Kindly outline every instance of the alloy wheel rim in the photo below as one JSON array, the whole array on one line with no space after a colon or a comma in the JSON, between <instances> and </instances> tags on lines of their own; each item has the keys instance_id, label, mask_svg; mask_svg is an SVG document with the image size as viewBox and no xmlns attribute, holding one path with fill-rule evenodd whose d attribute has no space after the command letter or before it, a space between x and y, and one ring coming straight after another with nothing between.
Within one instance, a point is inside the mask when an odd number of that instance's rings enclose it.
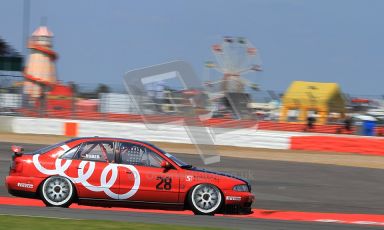
<instances>
[{"instance_id":1,"label":"alloy wheel rim","mask_svg":"<svg viewBox=\"0 0 384 230\"><path fill-rule=\"evenodd\" d=\"M216 187L209 185L198 185L194 190L192 196L192 200L195 207L200 211L204 213L208 213L213 211L217 209L221 202L221 196L220 192Z\"/></svg>"},{"instance_id":2,"label":"alloy wheel rim","mask_svg":"<svg viewBox=\"0 0 384 230\"><path fill-rule=\"evenodd\" d=\"M49 202L50 203L54 205L59 205L63 204L69 200L71 195L72 195L72 189L70 183L67 179L60 177L55 177L48 179L45 184L44 189L44 196Z\"/></svg>"}]
</instances>

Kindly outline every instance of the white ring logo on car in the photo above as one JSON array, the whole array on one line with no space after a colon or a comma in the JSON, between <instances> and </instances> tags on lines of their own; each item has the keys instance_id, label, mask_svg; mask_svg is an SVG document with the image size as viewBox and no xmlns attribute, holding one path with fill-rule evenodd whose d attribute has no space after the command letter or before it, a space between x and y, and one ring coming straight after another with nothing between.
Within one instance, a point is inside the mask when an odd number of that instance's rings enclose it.
<instances>
[{"instance_id":1,"label":"white ring logo on car","mask_svg":"<svg viewBox=\"0 0 384 230\"><path fill-rule=\"evenodd\" d=\"M120 165L112 163L108 164L103 170L101 174L100 182L100 186L93 185L88 182L88 180L92 175L94 171L95 167L95 162L89 161L81 161L78 168L78 177L74 178L66 175L65 171L71 166L72 160L68 160L56 159L55 164L55 169L47 169L43 167L39 161L39 154L35 154L37 155L33 155L33 163L37 170L42 173L46 175L58 175L66 177L70 179L74 183L80 183L86 188L94 192L99 192L103 191L106 195L114 199L127 199L131 197L136 193L139 188L140 184L140 175L137 169L132 165ZM134 184L132 188L127 193L121 194L114 193L110 189L116 181L118 177L118 167L123 167L129 169L133 173L134 177ZM107 176L111 170L112 172L110 179L107 182ZM65 151L69 149L66 145L62 147ZM84 172L85 167L88 163L89 165L88 169ZM61 163L65 160L64 164Z\"/></svg>"}]
</instances>

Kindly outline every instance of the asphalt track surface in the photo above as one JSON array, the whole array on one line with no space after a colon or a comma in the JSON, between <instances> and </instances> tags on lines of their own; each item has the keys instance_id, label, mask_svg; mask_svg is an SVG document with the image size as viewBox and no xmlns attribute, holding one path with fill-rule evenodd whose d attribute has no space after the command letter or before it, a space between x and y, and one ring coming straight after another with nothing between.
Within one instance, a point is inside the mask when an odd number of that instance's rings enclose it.
<instances>
[{"instance_id":1,"label":"asphalt track surface","mask_svg":"<svg viewBox=\"0 0 384 230\"><path fill-rule=\"evenodd\" d=\"M302 163L222 157L221 162L207 167L203 164L198 155L174 154L185 161L197 166L227 172L250 179L256 200L253 208L281 210L290 210L312 212L352 213L384 214L384 170ZM325 223L286 221L224 217L212 217L166 214L144 213L110 211L63 209L36 207L27 207L0 205L0 214L11 214L45 216L84 219L102 219L141 222L224 227L235 229L379 229L379 227L372 226ZM11 143L0 143L0 180L4 181L5 177L8 173L9 161L11 156L10 149ZM27 152L41 147L41 145L22 144ZM3 184L0 187L0 196L9 196Z\"/></svg>"}]
</instances>

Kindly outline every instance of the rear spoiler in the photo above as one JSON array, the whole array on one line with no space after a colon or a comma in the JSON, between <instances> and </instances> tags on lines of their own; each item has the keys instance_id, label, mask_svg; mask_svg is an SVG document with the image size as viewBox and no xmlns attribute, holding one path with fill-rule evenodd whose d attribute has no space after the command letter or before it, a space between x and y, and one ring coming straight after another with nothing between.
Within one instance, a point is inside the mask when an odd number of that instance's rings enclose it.
<instances>
[{"instance_id":1,"label":"rear spoiler","mask_svg":"<svg viewBox=\"0 0 384 230\"><path fill-rule=\"evenodd\" d=\"M17 156L21 156L23 153L24 149L20 146L12 145L11 148L12 152Z\"/></svg>"}]
</instances>

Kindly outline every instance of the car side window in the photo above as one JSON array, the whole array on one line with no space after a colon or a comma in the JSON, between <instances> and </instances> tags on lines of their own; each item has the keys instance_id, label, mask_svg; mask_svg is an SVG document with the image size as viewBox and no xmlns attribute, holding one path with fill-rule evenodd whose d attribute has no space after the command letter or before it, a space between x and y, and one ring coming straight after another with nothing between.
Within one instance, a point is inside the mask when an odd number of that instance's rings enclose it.
<instances>
[{"instance_id":1,"label":"car side window","mask_svg":"<svg viewBox=\"0 0 384 230\"><path fill-rule=\"evenodd\" d=\"M161 167L161 163L164 159L162 157L155 153L150 149L142 145L130 143L128 142L120 142L116 150L116 152L120 152L121 162L123 164L138 165L152 167L156 167L160 168Z\"/></svg>"},{"instance_id":2,"label":"car side window","mask_svg":"<svg viewBox=\"0 0 384 230\"><path fill-rule=\"evenodd\" d=\"M76 153L80 147L80 145L79 145L75 147L74 147L71 149L67 151L61 156L59 157L62 159L69 159L69 160L73 159Z\"/></svg>"},{"instance_id":3,"label":"car side window","mask_svg":"<svg viewBox=\"0 0 384 230\"><path fill-rule=\"evenodd\" d=\"M114 146L112 141L93 141L91 142L87 142L82 145L77 153L77 159L82 160L90 161L107 162L114 162Z\"/></svg>"}]
</instances>

